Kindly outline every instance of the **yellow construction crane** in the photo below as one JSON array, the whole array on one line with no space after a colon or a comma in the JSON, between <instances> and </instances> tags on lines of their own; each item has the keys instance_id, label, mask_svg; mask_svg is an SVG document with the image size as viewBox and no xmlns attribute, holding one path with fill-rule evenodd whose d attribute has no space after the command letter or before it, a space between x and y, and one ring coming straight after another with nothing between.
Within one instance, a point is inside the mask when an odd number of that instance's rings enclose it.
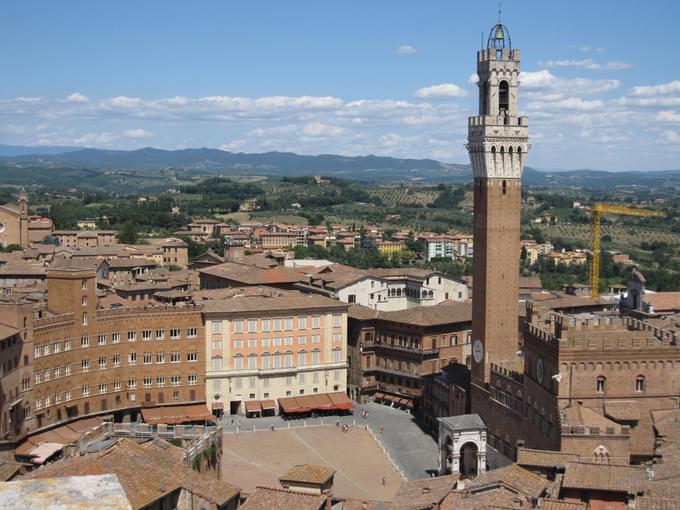
<instances>
[{"instance_id":1,"label":"yellow construction crane","mask_svg":"<svg viewBox=\"0 0 680 510\"><path fill-rule=\"evenodd\" d=\"M601 214L611 214L644 217L664 217L665 213L658 211L631 208L608 204L598 203L593 206L592 213L592 240L591 244L592 254L590 269L590 278L591 294L593 298L597 298L599 294L600 264L601 250Z\"/></svg>"}]
</instances>

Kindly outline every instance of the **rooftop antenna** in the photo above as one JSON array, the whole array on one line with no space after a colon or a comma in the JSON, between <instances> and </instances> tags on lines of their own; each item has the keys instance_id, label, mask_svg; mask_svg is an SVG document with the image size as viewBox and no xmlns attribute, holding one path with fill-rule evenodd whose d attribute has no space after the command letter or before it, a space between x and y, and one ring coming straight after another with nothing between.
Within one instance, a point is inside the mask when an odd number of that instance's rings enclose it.
<instances>
[{"instance_id":1,"label":"rooftop antenna","mask_svg":"<svg viewBox=\"0 0 680 510\"><path fill-rule=\"evenodd\" d=\"M499 1L498 6L498 24L501 24L502 5L502 2Z\"/></svg>"}]
</instances>

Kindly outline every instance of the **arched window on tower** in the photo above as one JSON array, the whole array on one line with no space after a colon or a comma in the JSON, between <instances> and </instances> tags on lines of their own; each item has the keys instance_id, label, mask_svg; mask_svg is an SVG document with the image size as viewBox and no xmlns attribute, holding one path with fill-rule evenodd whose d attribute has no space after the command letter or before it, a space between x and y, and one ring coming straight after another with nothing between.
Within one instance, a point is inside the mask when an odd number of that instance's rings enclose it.
<instances>
[{"instance_id":1,"label":"arched window on tower","mask_svg":"<svg viewBox=\"0 0 680 510\"><path fill-rule=\"evenodd\" d=\"M504 196L507 192L507 182L508 181L504 180L502 182L502 192Z\"/></svg>"},{"instance_id":2,"label":"arched window on tower","mask_svg":"<svg viewBox=\"0 0 680 510\"><path fill-rule=\"evenodd\" d=\"M606 389L606 378L603 376L598 376L596 382L596 391L601 394L605 393Z\"/></svg>"},{"instance_id":3,"label":"arched window on tower","mask_svg":"<svg viewBox=\"0 0 680 510\"><path fill-rule=\"evenodd\" d=\"M507 81L504 80L499 83L499 116L505 116L509 115L509 85Z\"/></svg>"},{"instance_id":4,"label":"arched window on tower","mask_svg":"<svg viewBox=\"0 0 680 510\"><path fill-rule=\"evenodd\" d=\"M641 393L645 391L645 377L642 375L640 375L636 377L635 386L635 391L639 393Z\"/></svg>"}]
</instances>

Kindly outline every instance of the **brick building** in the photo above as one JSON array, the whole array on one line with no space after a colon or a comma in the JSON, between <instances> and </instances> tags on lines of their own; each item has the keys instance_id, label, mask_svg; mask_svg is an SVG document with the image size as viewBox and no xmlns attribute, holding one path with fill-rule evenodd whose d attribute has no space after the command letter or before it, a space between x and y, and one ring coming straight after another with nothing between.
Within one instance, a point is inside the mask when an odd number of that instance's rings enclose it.
<instances>
[{"instance_id":1,"label":"brick building","mask_svg":"<svg viewBox=\"0 0 680 510\"><path fill-rule=\"evenodd\" d=\"M364 401L369 397L406 408L416 410L422 396L424 380L429 375L437 373L451 363L465 363L470 355L471 321L471 307L469 303L446 302L435 306L421 307L395 312L379 312L357 305L351 306L349 314L348 354L350 363L348 381L349 393L355 400Z\"/></svg>"}]
</instances>

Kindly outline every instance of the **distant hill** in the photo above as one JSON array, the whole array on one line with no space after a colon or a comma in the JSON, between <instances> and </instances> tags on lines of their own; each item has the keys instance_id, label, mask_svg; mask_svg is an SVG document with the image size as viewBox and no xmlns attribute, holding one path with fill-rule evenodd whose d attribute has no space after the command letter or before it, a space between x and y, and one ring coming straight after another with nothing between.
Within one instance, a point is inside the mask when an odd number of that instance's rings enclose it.
<instances>
[{"instance_id":1,"label":"distant hill","mask_svg":"<svg viewBox=\"0 0 680 510\"><path fill-rule=\"evenodd\" d=\"M43 147L7 145L0 144L0 158L5 157L13 157L27 155L52 155L81 150L81 147L55 146L47 146Z\"/></svg>"},{"instance_id":2,"label":"distant hill","mask_svg":"<svg viewBox=\"0 0 680 510\"><path fill-rule=\"evenodd\" d=\"M273 177L315 175L333 176L353 180L382 183L415 183L430 184L442 182L465 183L471 180L471 170L469 164L449 164L430 159L404 159L380 156L302 155L288 152L238 153L207 148L174 150L147 148L131 151L75 148L71 147L28 147L0 145L0 164L11 169L33 169L47 168L58 174L60 169L117 172L153 171L168 169L180 171L185 174L234 176L259 175ZM585 169L570 171L540 171L527 166L523 176L523 184L528 187L610 189L620 185L631 185L655 187L665 186L680 187L680 170L640 172L642 171L610 172ZM13 172L6 171L5 178Z\"/></svg>"}]
</instances>

